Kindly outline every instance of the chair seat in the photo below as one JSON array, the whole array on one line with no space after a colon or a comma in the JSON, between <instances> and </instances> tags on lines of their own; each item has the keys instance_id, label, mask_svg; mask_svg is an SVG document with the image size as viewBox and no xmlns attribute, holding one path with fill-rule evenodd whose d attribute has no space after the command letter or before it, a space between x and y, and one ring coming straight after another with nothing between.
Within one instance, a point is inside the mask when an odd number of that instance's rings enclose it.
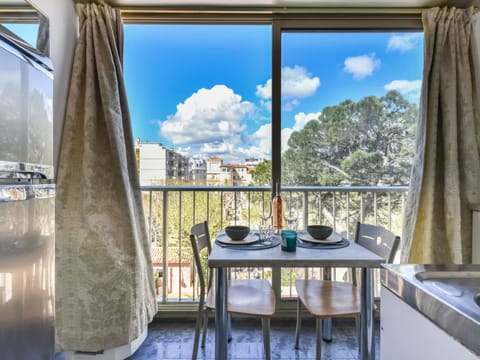
<instances>
[{"instance_id":1,"label":"chair seat","mask_svg":"<svg viewBox=\"0 0 480 360\"><path fill-rule=\"evenodd\" d=\"M347 283L322 280L302 280L298 279L295 283L298 297L310 313L316 317L326 317L349 316L355 315L360 313L360 295L357 287Z\"/></svg>"},{"instance_id":2,"label":"chair seat","mask_svg":"<svg viewBox=\"0 0 480 360\"><path fill-rule=\"evenodd\" d=\"M272 288L269 282L263 279L248 279L244 280L232 280L228 289L228 311L232 313L257 316L272 316L275 311L275 296ZM207 307L211 308L215 308L215 294L213 286L208 293L207 302Z\"/></svg>"}]
</instances>

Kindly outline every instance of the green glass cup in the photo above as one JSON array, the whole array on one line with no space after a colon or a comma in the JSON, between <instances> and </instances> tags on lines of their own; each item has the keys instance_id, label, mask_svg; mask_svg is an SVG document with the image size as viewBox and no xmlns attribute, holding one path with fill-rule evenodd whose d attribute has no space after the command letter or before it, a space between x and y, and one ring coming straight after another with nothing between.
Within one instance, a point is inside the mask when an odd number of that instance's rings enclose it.
<instances>
[{"instance_id":1,"label":"green glass cup","mask_svg":"<svg viewBox=\"0 0 480 360\"><path fill-rule=\"evenodd\" d=\"M281 249L284 251L292 252L296 251L297 234L296 231L292 230L282 230L281 233Z\"/></svg>"}]
</instances>

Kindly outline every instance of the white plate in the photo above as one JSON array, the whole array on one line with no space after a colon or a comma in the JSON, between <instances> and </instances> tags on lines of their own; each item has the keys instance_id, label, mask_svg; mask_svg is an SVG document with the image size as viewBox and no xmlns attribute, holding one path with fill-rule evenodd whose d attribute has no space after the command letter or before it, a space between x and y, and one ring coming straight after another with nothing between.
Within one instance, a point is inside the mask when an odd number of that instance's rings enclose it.
<instances>
[{"instance_id":1,"label":"white plate","mask_svg":"<svg viewBox=\"0 0 480 360\"><path fill-rule=\"evenodd\" d=\"M260 240L256 233L249 233L244 239L240 240L233 240L224 233L222 233L217 236L217 240L222 243L226 244L235 245L242 245L249 244Z\"/></svg>"},{"instance_id":2,"label":"white plate","mask_svg":"<svg viewBox=\"0 0 480 360\"><path fill-rule=\"evenodd\" d=\"M329 236L325 239L316 239L311 236L306 230L300 230L297 232L297 236L300 240L309 242L313 243L330 244L341 242L343 239L341 235L335 232L332 232L330 236Z\"/></svg>"}]
</instances>

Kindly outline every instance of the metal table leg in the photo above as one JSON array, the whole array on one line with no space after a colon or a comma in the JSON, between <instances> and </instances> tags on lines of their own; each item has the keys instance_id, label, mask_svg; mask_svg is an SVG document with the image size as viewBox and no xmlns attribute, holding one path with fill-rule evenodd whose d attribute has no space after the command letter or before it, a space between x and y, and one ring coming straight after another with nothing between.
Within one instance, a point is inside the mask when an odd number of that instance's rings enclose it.
<instances>
[{"instance_id":1,"label":"metal table leg","mask_svg":"<svg viewBox=\"0 0 480 360\"><path fill-rule=\"evenodd\" d=\"M227 302L227 268L217 268L216 285L216 290L215 299L216 303L215 312L215 359L219 360L228 359L227 349L228 327Z\"/></svg>"},{"instance_id":2,"label":"metal table leg","mask_svg":"<svg viewBox=\"0 0 480 360\"><path fill-rule=\"evenodd\" d=\"M373 269L369 268L361 268L361 315L360 324L361 328L360 341L360 360L374 360L375 356L374 322L373 315L374 298L373 285Z\"/></svg>"},{"instance_id":3,"label":"metal table leg","mask_svg":"<svg viewBox=\"0 0 480 360\"><path fill-rule=\"evenodd\" d=\"M332 340L332 319L330 318L323 318L322 321L322 336L324 341L331 342ZM331 274L332 269L329 267L325 267L323 270L323 280L331 280L332 277Z\"/></svg>"}]
</instances>

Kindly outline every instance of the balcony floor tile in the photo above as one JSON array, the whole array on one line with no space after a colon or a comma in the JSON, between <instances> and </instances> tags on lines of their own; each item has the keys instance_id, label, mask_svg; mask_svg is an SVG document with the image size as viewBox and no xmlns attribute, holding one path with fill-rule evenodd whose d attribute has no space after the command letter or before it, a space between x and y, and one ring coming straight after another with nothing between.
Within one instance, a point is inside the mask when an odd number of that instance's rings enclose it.
<instances>
[{"instance_id":1,"label":"balcony floor tile","mask_svg":"<svg viewBox=\"0 0 480 360\"><path fill-rule=\"evenodd\" d=\"M191 360L195 324L193 320L165 318L160 317L149 325L148 337L135 354L128 358L128 360L168 360L172 359L183 360ZM315 359L315 344L314 321L308 317L303 319L299 350L294 350L295 319L273 319L271 325L271 359L292 360L304 360ZM229 345L230 360L240 360L263 359L263 345L260 320L249 318L234 318L232 322L232 340ZM359 357L354 319L333 319L333 342L322 342L322 360L353 360ZM212 319L208 329L206 347L199 350L198 359L205 360L214 359L214 325ZM379 324L377 320L376 325L376 359L379 359ZM63 354L56 354L55 360L64 360Z\"/></svg>"},{"instance_id":2,"label":"balcony floor tile","mask_svg":"<svg viewBox=\"0 0 480 360\"><path fill-rule=\"evenodd\" d=\"M191 353L193 345L194 327L194 322L189 320L165 319L161 318L149 325L149 334L147 339L133 356L128 360L191 359ZM315 358L315 345L314 324L313 320L305 318L303 322L299 350L294 350L295 319L273 319L271 326L271 348L272 359L306 360ZM233 319L232 323L232 334L233 338L229 345L230 359L234 360L253 359L263 359L263 345L260 321L256 319ZM323 341L322 348L322 360L347 360L358 359L358 348L354 321L349 319L333 319L333 341L329 343ZM205 349L199 349L198 359L214 359L214 330L213 321L210 321ZM379 359L378 336L379 323L375 326L377 331L376 342L376 358Z\"/></svg>"}]
</instances>

